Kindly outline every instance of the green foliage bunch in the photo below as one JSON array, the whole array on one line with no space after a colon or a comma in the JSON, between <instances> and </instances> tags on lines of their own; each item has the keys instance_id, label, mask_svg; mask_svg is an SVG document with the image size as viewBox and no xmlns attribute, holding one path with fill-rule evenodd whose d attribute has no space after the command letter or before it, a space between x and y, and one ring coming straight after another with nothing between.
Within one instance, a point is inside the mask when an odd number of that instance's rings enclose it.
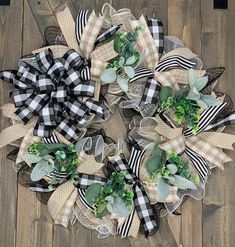
<instances>
[{"instance_id":1,"label":"green foliage bunch","mask_svg":"<svg viewBox=\"0 0 235 247\"><path fill-rule=\"evenodd\" d=\"M41 179L46 175L53 171L57 171L58 173L63 172L70 174L72 180L76 176L76 172L79 161L77 154L76 148L73 144L68 146L63 144L47 144L39 142L33 142L29 145L27 154L23 155L23 159L29 166L33 165L33 169L31 173L31 177L32 181L37 181Z\"/></svg>"},{"instance_id":2,"label":"green foliage bunch","mask_svg":"<svg viewBox=\"0 0 235 247\"><path fill-rule=\"evenodd\" d=\"M133 209L133 198L134 194L128 187L124 180L125 176L125 172L122 171L118 173L114 172L106 183L103 185L99 183L94 183L89 186L86 192L85 199L86 197L87 202L91 204L95 209L93 213L96 217L100 218L106 215L110 214L114 214L118 217L124 217L128 215Z\"/></svg>"},{"instance_id":3,"label":"green foliage bunch","mask_svg":"<svg viewBox=\"0 0 235 247\"><path fill-rule=\"evenodd\" d=\"M170 186L173 185L182 190L190 189L194 190L197 189L197 185L200 181L199 175L193 176L189 169L189 164L185 161L177 154L171 151L167 152L163 150L158 146L163 142L161 141L156 141L151 156L147 161L146 166L147 171L150 177L150 181L156 183L159 197L160 200L165 200L169 194Z\"/></svg>"}]
</instances>

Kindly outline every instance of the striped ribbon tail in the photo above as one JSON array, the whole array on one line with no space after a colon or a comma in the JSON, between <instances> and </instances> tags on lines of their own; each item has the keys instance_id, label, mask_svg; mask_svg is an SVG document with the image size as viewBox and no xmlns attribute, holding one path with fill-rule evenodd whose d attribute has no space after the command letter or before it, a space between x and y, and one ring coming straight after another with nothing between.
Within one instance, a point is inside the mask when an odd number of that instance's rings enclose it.
<instances>
[{"instance_id":1,"label":"striped ribbon tail","mask_svg":"<svg viewBox=\"0 0 235 247\"><path fill-rule=\"evenodd\" d=\"M121 226L118 227L117 232L117 233L123 237L128 237L128 236L131 226L136 210L134 209L132 212Z\"/></svg>"},{"instance_id":2,"label":"striped ribbon tail","mask_svg":"<svg viewBox=\"0 0 235 247\"><path fill-rule=\"evenodd\" d=\"M130 158L128 164L129 166L137 177L139 177L139 174L141 161L146 151L142 149L137 146L133 146L131 150Z\"/></svg>"},{"instance_id":3,"label":"striped ribbon tail","mask_svg":"<svg viewBox=\"0 0 235 247\"><path fill-rule=\"evenodd\" d=\"M195 152L191 149L187 147L185 147L185 152L188 156L196 169L200 176L203 180L207 180L206 179L211 172L207 162L203 157Z\"/></svg>"},{"instance_id":4,"label":"striped ribbon tail","mask_svg":"<svg viewBox=\"0 0 235 247\"><path fill-rule=\"evenodd\" d=\"M94 210L94 209L87 201L85 197L86 190L84 189L82 189L78 188L77 191L78 191L78 195L80 199L80 200L82 203L87 209Z\"/></svg>"},{"instance_id":5,"label":"striped ribbon tail","mask_svg":"<svg viewBox=\"0 0 235 247\"><path fill-rule=\"evenodd\" d=\"M232 112L228 114L229 115L223 116L225 117L221 119L221 118L213 122L205 128L205 131L213 130L217 130L218 128L226 126L235 124L235 111Z\"/></svg>"},{"instance_id":6,"label":"striped ribbon tail","mask_svg":"<svg viewBox=\"0 0 235 247\"><path fill-rule=\"evenodd\" d=\"M75 28L76 30L76 37L79 45L81 37L84 29L88 21L88 16L89 18L88 12L90 11L86 10L83 10L79 11L77 15Z\"/></svg>"},{"instance_id":7,"label":"striped ribbon tail","mask_svg":"<svg viewBox=\"0 0 235 247\"><path fill-rule=\"evenodd\" d=\"M185 69L187 70L194 67L196 64L196 62L190 61L191 60L185 58L181 56L175 55L177 56L171 56L165 59L161 60L158 64L156 68L156 71L161 72L167 71L173 69Z\"/></svg>"},{"instance_id":8,"label":"striped ribbon tail","mask_svg":"<svg viewBox=\"0 0 235 247\"><path fill-rule=\"evenodd\" d=\"M120 29L121 25L116 25L114 26L113 26L106 30L100 35L97 38L94 44L94 46L96 46L101 43L107 40L111 37Z\"/></svg>"},{"instance_id":9,"label":"striped ribbon tail","mask_svg":"<svg viewBox=\"0 0 235 247\"><path fill-rule=\"evenodd\" d=\"M140 68L136 68L135 71L135 75L134 77L130 79L130 83L131 83L140 79L145 78L152 78L154 77L154 73L149 68L141 67Z\"/></svg>"},{"instance_id":10,"label":"striped ribbon tail","mask_svg":"<svg viewBox=\"0 0 235 247\"><path fill-rule=\"evenodd\" d=\"M222 103L218 106L214 106L210 107L202 112L201 117L198 124L199 129L197 133L199 133L206 129L213 121L224 108L226 107L227 103L225 102L226 103ZM193 130L191 128L187 128L189 129L185 130L184 135L186 137L193 136Z\"/></svg>"}]
</instances>

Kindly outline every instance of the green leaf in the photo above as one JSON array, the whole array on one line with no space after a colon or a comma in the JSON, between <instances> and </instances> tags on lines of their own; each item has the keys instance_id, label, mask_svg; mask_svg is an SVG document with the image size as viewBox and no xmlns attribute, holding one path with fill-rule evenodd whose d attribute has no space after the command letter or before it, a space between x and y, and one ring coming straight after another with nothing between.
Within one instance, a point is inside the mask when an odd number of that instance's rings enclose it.
<instances>
[{"instance_id":1,"label":"green leaf","mask_svg":"<svg viewBox=\"0 0 235 247\"><path fill-rule=\"evenodd\" d=\"M163 86L160 91L159 96L160 102L162 103L167 101L168 97L171 97L173 95L173 91L171 87L167 86Z\"/></svg>"},{"instance_id":2,"label":"green leaf","mask_svg":"<svg viewBox=\"0 0 235 247\"><path fill-rule=\"evenodd\" d=\"M146 169L149 174L150 175L151 175L156 172L159 168L161 164L161 156L152 156L147 160L146 165Z\"/></svg>"},{"instance_id":3,"label":"green leaf","mask_svg":"<svg viewBox=\"0 0 235 247\"><path fill-rule=\"evenodd\" d=\"M194 86L193 88L191 88L188 94L187 99L194 100L196 101L200 99L200 94Z\"/></svg>"},{"instance_id":4,"label":"green leaf","mask_svg":"<svg viewBox=\"0 0 235 247\"><path fill-rule=\"evenodd\" d=\"M176 165L172 164L169 164L165 166L170 170L171 174L175 174L176 173L178 169Z\"/></svg>"},{"instance_id":5,"label":"green leaf","mask_svg":"<svg viewBox=\"0 0 235 247\"><path fill-rule=\"evenodd\" d=\"M126 61L125 65L131 65L135 63L136 61L136 56L132 55L134 56L129 57Z\"/></svg>"},{"instance_id":6,"label":"green leaf","mask_svg":"<svg viewBox=\"0 0 235 247\"><path fill-rule=\"evenodd\" d=\"M127 92L128 90L128 83L129 79L124 77L118 76L117 79L117 81L122 91Z\"/></svg>"},{"instance_id":7,"label":"green leaf","mask_svg":"<svg viewBox=\"0 0 235 247\"><path fill-rule=\"evenodd\" d=\"M174 96L177 98L177 97L182 96L186 96L188 94L189 90L189 86L184 86L180 87L179 91L178 89Z\"/></svg>"},{"instance_id":8,"label":"green leaf","mask_svg":"<svg viewBox=\"0 0 235 247\"><path fill-rule=\"evenodd\" d=\"M191 69L188 70L189 81L190 87L193 87L195 82L196 82L197 78L196 75L195 70Z\"/></svg>"},{"instance_id":9,"label":"green leaf","mask_svg":"<svg viewBox=\"0 0 235 247\"><path fill-rule=\"evenodd\" d=\"M28 154L23 155L22 158L30 167L32 165L30 164L36 163L43 159L44 158L36 155L30 154L26 153Z\"/></svg>"},{"instance_id":10,"label":"green leaf","mask_svg":"<svg viewBox=\"0 0 235 247\"><path fill-rule=\"evenodd\" d=\"M208 81L208 77L203 77L199 79L194 83L194 87L199 91L200 91L206 86Z\"/></svg>"},{"instance_id":11,"label":"green leaf","mask_svg":"<svg viewBox=\"0 0 235 247\"><path fill-rule=\"evenodd\" d=\"M133 78L135 75L135 73L134 68L133 68L130 66L124 66L124 70L127 75L129 78Z\"/></svg>"},{"instance_id":12,"label":"green leaf","mask_svg":"<svg viewBox=\"0 0 235 247\"><path fill-rule=\"evenodd\" d=\"M204 109L207 109L208 107L208 105L203 101L199 99L198 101L197 99L197 102L198 106Z\"/></svg>"},{"instance_id":13,"label":"green leaf","mask_svg":"<svg viewBox=\"0 0 235 247\"><path fill-rule=\"evenodd\" d=\"M97 210L96 210L98 215L101 215L106 208L107 203L105 202L101 202L103 203L99 203L97 206Z\"/></svg>"},{"instance_id":14,"label":"green leaf","mask_svg":"<svg viewBox=\"0 0 235 247\"><path fill-rule=\"evenodd\" d=\"M100 79L103 85L108 84L115 82L115 81L117 77L116 72L113 68L107 68L109 69L105 69L102 74L101 73Z\"/></svg>"},{"instance_id":15,"label":"green leaf","mask_svg":"<svg viewBox=\"0 0 235 247\"><path fill-rule=\"evenodd\" d=\"M120 57L119 60L119 65L122 69L124 67L125 59L124 57Z\"/></svg>"},{"instance_id":16,"label":"green leaf","mask_svg":"<svg viewBox=\"0 0 235 247\"><path fill-rule=\"evenodd\" d=\"M89 204L90 203L92 205L93 205L95 200L99 197L101 191L102 185L103 184L98 183L94 183L90 185L87 190L85 194L85 198Z\"/></svg>"},{"instance_id":17,"label":"green leaf","mask_svg":"<svg viewBox=\"0 0 235 247\"><path fill-rule=\"evenodd\" d=\"M96 212L96 215L94 215L98 218L101 218L109 214L109 212L106 208L100 213Z\"/></svg>"},{"instance_id":18,"label":"green leaf","mask_svg":"<svg viewBox=\"0 0 235 247\"><path fill-rule=\"evenodd\" d=\"M49 162L43 159L39 161L34 167L31 173L31 180L33 181L37 181L41 180L44 176L50 173L53 169L53 168L49 163Z\"/></svg>"},{"instance_id":19,"label":"green leaf","mask_svg":"<svg viewBox=\"0 0 235 247\"><path fill-rule=\"evenodd\" d=\"M200 100L204 102L209 106L217 106L221 104L221 101L217 99L216 98L216 97L209 95L201 95L201 96Z\"/></svg>"},{"instance_id":20,"label":"green leaf","mask_svg":"<svg viewBox=\"0 0 235 247\"><path fill-rule=\"evenodd\" d=\"M181 189L189 189L196 190L197 188L197 186L191 181L183 177L178 175L174 175L174 180L172 182L175 186Z\"/></svg>"},{"instance_id":21,"label":"green leaf","mask_svg":"<svg viewBox=\"0 0 235 247\"><path fill-rule=\"evenodd\" d=\"M170 187L168 183L166 182L164 178L160 178L157 183L157 187L159 198L160 200L164 200L168 197L169 193L169 189Z\"/></svg>"},{"instance_id":22,"label":"green leaf","mask_svg":"<svg viewBox=\"0 0 235 247\"><path fill-rule=\"evenodd\" d=\"M129 213L127 206L126 208L126 206L125 202L119 197L115 198L115 200L113 206L113 214L114 212L117 216L118 217L124 217L130 214Z\"/></svg>"},{"instance_id":23,"label":"green leaf","mask_svg":"<svg viewBox=\"0 0 235 247\"><path fill-rule=\"evenodd\" d=\"M106 207L110 214L113 214L114 213L113 204L114 203L108 202Z\"/></svg>"}]
</instances>

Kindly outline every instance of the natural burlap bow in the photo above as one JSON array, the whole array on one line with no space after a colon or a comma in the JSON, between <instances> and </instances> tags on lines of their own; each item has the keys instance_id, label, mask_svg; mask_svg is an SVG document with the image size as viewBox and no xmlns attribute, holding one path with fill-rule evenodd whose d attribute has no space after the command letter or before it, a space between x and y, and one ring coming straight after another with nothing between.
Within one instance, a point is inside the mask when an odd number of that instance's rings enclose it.
<instances>
[{"instance_id":1,"label":"natural burlap bow","mask_svg":"<svg viewBox=\"0 0 235 247\"><path fill-rule=\"evenodd\" d=\"M151 135L156 136L155 132L160 136L164 137L167 141L159 146L164 150L170 150L175 152L179 154L185 152L188 156L203 179L206 179L207 175L209 174L210 170L208 166L208 161L213 167L213 165L223 169L224 163L231 161L231 158L220 149L226 149L233 150L232 144L235 142L235 135L228 134L224 133L212 132L202 132L211 122L208 118L206 119L206 115L210 114L214 114L213 119L217 114L212 112L213 108L215 113L215 107L210 107L207 111L206 109L203 116L203 113L199 125L205 124L204 125L200 132L196 135L190 135L189 132L185 131L181 128L171 128L158 116L155 118L151 118L151 123L155 122L155 128L153 125L151 128L151 133L146 129L147 123L150 119L147 118L142 120L141 126L143 127L143 131L140 130L140 134L149 136Z\"/></svg>"}]
</instances>

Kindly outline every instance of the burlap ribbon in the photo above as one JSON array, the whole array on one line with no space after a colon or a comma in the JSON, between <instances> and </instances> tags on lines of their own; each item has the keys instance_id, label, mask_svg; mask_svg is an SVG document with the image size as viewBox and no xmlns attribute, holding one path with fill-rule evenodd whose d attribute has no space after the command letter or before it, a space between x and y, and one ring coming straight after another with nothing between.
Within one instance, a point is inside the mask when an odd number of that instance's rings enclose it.
<instances>
[{"instance_id":1,"label":"burlap ribbon","mask_svg":"<svg viewBox=\"0 0 235 247\"><path fill-rule=\"evenodd\" d=\"M123 24L123 28L127 30L129 29L129 25L128 24L131 19L132 13L131 15L131 10L127 8L123 8L118 10L115 10L110 4L106 3L102 6L101 14L104 18L103 27L107 29L111 27L116 25Z\"/></svg>"},{"instance_id":2,"label":"burlap ribbon","mask_svg":"<svg viewBox=\"0 0 235 247\"><path fill-rule=\"evenodd\" d=\"M235 141L235 136L230 134L214 132L202 132L195 136L185 136L183 133L182 128L172 128L167 125L158 115L155 119L156 125L154 129L153 136L155 132L169 140L159 146L165 150L170 150L175 152L179 154L184 152L185 148L188 147L200 155L206 160L222 169L223 169L223 164L227 162L231 161L231 158L222 151L221 148L226 149L233 149L232 145ZM141 125L147 125L143 122L149 119L144 119ZM145 135L146 129L145 131L143 134ZM148 133L150 135L152 134Z\"/></svg>"},{"instance_id":3,"label":"burlap ribbon","mask_svg":"<svg viewBox=\"0 0 235 247\"><path fill-rule=\"evenodd\" d=\"M48 209L50 213L56 224L61 224L67 227L70 219L73 213L74 208L76 205L80 207L81 205L81 199L79 196L78 189L69 181L68 181L57 188L54 192L50 198L48 202ZM104 165L103 163L99 163L94 160L94 157L88 155L83 152L79 157L80 159L80 163L77 170L79 173L84 171L88 174L97 174ZM96 219L93 214L88 212L86 216L87 220L94 221L102 225L102 219ZM112 220L105 219L105 221L112 222ZM112 225L115 223L111 223Z\"/></svg>"}]
</instances>

